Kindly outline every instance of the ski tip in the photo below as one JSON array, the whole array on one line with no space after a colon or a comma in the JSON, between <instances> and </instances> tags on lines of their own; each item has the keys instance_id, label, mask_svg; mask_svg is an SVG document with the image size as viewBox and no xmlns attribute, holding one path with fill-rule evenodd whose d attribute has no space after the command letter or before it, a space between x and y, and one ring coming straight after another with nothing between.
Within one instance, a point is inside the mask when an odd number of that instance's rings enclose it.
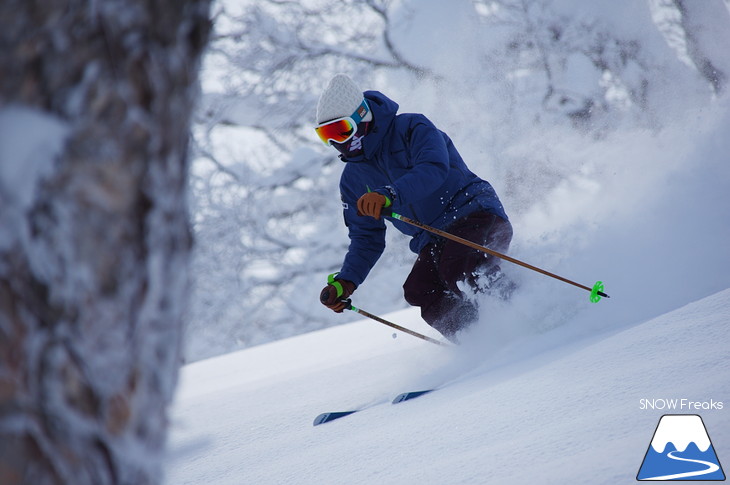
<instances>
[{"instance_id":1,"label":"ski tip","mask_svg":"<svg viewBox=\"0 0 730 485\"><path fill-rule=\"evenodd\" d=\"M400 394L393 399L392 404L396 404L405 401L416 398L433 391L433 389L428 389L430 390L416 391L408 392Z\"/></svg>"},{"instance_id":2,"label":"ski tip","mask_svg":"<svg viewBox=\"0 0 730 485\"><path fill-rule=\"evenodd\" d=\"M347 416L358 411L346 411L344 412L333 412L323 413L319 415L314 419L313 426L317 426L321 424L325 423Z\"/></svg>"}]
</instances>

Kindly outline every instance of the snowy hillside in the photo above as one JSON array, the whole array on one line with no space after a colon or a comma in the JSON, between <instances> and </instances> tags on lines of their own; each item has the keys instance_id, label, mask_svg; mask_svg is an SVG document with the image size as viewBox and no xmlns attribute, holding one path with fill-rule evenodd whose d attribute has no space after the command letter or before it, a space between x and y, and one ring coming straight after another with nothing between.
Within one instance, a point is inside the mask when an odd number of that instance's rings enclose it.
<instances>
[{"instance_id":1,"label":"snowy hillside","mask_svg":"<svg viewBox=\"0 0 730 485\"><path fill-rule=\"evenodd\" d=\"M479 335L466 348L444 349L402 334L393 340L390 329L370 321L360 321L189 365L184 369L174 414L167 484L233 484L430 484L633 483L660 416L668 412L701 413L721 463L730 463L730 348L727 335L730 318L730 288L638 325L617 325L603 333L581 338L580 320L545 333L502 339L494 353L480 352ZM723 402L723 409L642 410L644 400L681 399L700 403ZM313 427L312 420L320 412L369 408L337 421ZM441 390L395 406L388 403L398 392L441 386ZM426 332L416 314L407 309L388 317Z\"/></svg>"}]
</instances>

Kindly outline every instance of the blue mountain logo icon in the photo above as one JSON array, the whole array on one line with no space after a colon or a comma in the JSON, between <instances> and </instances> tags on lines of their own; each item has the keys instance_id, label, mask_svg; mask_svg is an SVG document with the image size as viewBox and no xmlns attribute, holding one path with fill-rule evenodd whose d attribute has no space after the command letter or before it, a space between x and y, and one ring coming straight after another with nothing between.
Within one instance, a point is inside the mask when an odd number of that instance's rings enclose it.
<instances>
[{"instance_id":1,"label":"blue mountain logo icon","mask_svg":"<svg viewBox=\"0 0 730 485\"><path fill-rule=\"evenodd\" d=\"M699 415L664 415L660 419L637 476L637 480L644 481L692 480L703 481L722 481L726 478L708 434L704 423Z\"/></svg>"}]
</instances>

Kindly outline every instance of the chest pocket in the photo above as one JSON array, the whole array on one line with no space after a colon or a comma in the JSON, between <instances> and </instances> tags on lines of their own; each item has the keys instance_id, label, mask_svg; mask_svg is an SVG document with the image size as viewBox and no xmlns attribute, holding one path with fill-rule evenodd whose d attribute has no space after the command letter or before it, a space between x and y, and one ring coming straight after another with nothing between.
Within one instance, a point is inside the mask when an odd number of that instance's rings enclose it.
<instances>
[{"instance_id":1,"label":"chest pocket","mask_svg":"<svg viewBox=\"0 0 730 485\"><path fill-rule=\"evenodd\" d=\"M405 118L400 116L396 118L394 134L391 138L387 151L389 158L385 164L389 172L396 177L403 175L404 172L413 167L413 159L410 147L413 129Z\"/></svg>"}]
</instances>

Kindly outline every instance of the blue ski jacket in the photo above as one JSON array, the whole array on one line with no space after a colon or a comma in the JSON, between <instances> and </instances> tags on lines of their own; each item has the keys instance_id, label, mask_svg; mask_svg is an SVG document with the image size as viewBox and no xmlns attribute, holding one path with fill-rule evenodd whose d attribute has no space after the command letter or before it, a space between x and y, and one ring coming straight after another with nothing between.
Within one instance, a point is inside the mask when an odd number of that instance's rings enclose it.
<instances>
[{"instance_id":1,"label":"blue ski jacket","mask_svg":"<svg viewBox=\"0 0 730 485\"><path fill-rule=\"evenodd\" d=\"M393 202L389 210L436 228L446 230L450 224L478 210L486 210L507 220L507 216L496 193L490 184L470 171L447 135L438 129L422 114L397 114L398 104L378 91L366 91L364 95L368 102L374 118L368 134L362 139L363 154L354 158L341 157L346 164L341 176L340 187L345 223L348 229L350 245L337 279L349 280L359 287L384 251L386 226L383 218L377 220L371 217L357 215L356 201L366 192L373 191L383 194ZM412 237L409 248L416 254L437 236L409 224L393 219L388 219L399 231Z\"/></svg>"}]
</instances>

